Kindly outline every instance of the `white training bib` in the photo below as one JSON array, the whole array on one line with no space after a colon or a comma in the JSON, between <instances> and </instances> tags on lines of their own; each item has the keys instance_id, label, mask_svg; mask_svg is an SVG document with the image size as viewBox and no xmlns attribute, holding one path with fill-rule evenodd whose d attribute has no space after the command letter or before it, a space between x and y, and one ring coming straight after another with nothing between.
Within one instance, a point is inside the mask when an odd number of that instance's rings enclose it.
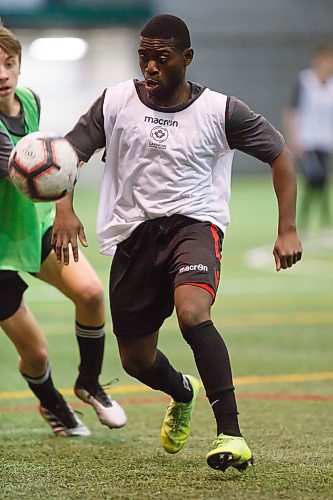
<instances>
[{"instance_id":1,"label":"white training bib","mask_svg":"<svg viewBox=\"0 0 333 500\"><path fill-rule=\"evenodd\" d=\"M229 222L229 207L231 172L233 153L227 143L225 131L225 112L227 99L225 95L207 89L184 109L176 112L165 112L154 110L142 103L138 96L133 79L106 90L103 110L106 145L106 160L101 192L97 228L100 241L100 247L103 254L112 255L114 246L128 237L139 224L146 220L176 214L180 214L199 220L212 222L224 231Z\"/></svg>"}]
</instances>

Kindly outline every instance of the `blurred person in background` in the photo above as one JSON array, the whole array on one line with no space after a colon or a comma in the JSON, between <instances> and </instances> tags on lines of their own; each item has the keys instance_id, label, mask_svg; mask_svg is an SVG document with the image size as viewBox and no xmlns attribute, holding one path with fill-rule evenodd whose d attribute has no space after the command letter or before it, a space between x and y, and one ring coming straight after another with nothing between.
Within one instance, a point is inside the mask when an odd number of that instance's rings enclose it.
<instances>
[{"instance_id":1,"label":"blurred person in background","mask_svg":"<svg viewBox=\"0 0 333 500\"><path fill-rule=\"evenodd\" d=\"M245 103L186 80L186 70L193 58L189 31L183 20L171 15L161 15L150 19L141 31L138 54L143 81L129 80L105 90L66 136L77 152L81 161L87 162L96 150L105 148L105 168L101 191L98 227L101 253L111 256L116 245L110 273L110 302L113 325L123 366L126 372L153 389L163 391L171 397L161 428L161 442L165 451L174 454L181 450L189 438L191 417L199 389L199 382L195 377L178 372L157 347L160 328L175 308L181 333L192 350L196 365L216 420L216 439L206 458L209 466L224 472L230 465L241 472L254 462L252 453L241 433L228 350L211 319L211 307L214 303L219 283L222 243L229 220L229 205L232 163L235 148L270 164L279 210L278 233L273 252L277 271L291 267L301 259L302 249L296 230L296 177L293 163L282 136L266 119L250 110ZM83 225L74 212L71 194L57 202L52 241L59 261L71 262L69 244L75 261L78 257L78 239L86 245Z\"/></svg>"},{"instance_id":2,"label":"blurred person in background","mask_svg":"<svg viewBox=\"0 0 333 500\"><path fill-rule=\"evenodd\" d=\"M332 158L333 146L333 46L323 45L316 48L311 67L303 70L299 74L296 88L290 106L284 114L285 125L289 148L299 163L304 177L304 193L301 201L299 226L302 231L308 230L310 214L317 205L320 211L320 222L322 229L332 231L332 223L330 207L329 178L329 165Z\"/></svg>"},{"instance_id":3,"label":"blurred person in background","mask_svg":"<svg viewBox=\"0 0 333 500\"><path fill-rule=\"evenodd\" d=\"M73 411L53 384L45 337L23 298L27 285L18 272L29 272L41 280L55 287L73 302L75 307L75 331L80 353L79 373L73 390L81 400L92 405L100 421L111 428L124 426L126 422L126 416L119 404L108 395L99 383L104 351L105 333L104 329L105 317L104 296L101 282L85 257L81 254L80 263L72 263L68 266L59 265L51 244L52 225L54 216L54 203L34 203L17 191L7 178L9 157L12 149L22 136L38 130L40 113L40 100L30 89L17 87L21 61L21 43L5 26L0 25L0 297L0 326L14 344L19 355L19 370L40 403L40 413L51 427L55 435L66 436L88 436L90 432Z\"/></svg>"}]
</instances>

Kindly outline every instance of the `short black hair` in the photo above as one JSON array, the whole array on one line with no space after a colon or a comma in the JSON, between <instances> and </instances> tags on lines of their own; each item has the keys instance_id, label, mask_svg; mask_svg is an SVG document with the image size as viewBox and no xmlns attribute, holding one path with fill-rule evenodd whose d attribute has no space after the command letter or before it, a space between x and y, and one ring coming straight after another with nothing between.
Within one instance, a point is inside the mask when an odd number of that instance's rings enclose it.
<instances>
[{"instance_id":1,"label":"short black hair","mask_svg":"<svg viewBox=\"0 0 333 500\"><path fill-rule=\"evenodd\" d=\"M141 31L140 35L147 38L170 39L174 39L176 45L179 49L183 50L191 46L190 34L187 26L183 20L175 16L167 14L162 14L154 17L147 22Z\"/></svg>"},{"instance_id":2,"label":"short black hair","mask_svg":"<svg viewBox=\"0 0 333 500\"><path fill-rule=\"evenodd\" d=\"M332 55L333 53L333 45L328 43L323 43L316 45L316 47L314 49L314 53L317 58L317 56L326 55Z\"/></svg>"}]
</instances>

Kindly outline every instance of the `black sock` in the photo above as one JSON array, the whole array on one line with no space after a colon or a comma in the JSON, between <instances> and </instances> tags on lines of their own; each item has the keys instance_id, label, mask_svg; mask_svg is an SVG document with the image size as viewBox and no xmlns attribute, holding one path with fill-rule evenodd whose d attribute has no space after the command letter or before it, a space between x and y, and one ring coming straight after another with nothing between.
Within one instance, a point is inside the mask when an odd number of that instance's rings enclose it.
<instances>
[{"instance_id":1,"label":"black sock","mask_svg":"<svg viewBox=\"0 0 333 500\"><path fill-rule=\"evenodd\" d=\"M237 436L241 436L238 421L238 415L229 356L227 348L221 336L214 326L212 321L206 321L182 333L185 339L192 349L197 367L208 398L211 404L216 419L217 427L217 435L221 433Z\"/></svg>"},{"instance_id":2,"label":"black sock","mask_svg":"<svg viewBox=\"0 0 333 500\"><path fill-rule=\"evenodd\" d=\"M176 371L170 364L167 358L161 351L157 350L155 362L149 369L142 371L135 375L137 379L146 385L156 390L162 391L171 396L175 401L180 402L187 403L191 401L193 397L193 390L186 377L184 377L181 373Z\"/></svg>"},{"instance_id":3,"label":"black sock","mask_svg":"<svg viewBox=\"0 0 333 500\"><path fill-rule=\"evenodd\" d=\"M239 426L237 414L238 415L236 402L235 397L234 390L229 390L215 395L208 398L212 407L216 421L217 429L217 436L221 433L228 435L237 436L242 436Z\"/></svg>"},{"instance_id":4,"label":"black sock","mask_svg":"<svg viewBox=\"0 0 333 500\"><path fill-rule=\"evenodd\" d=\"M32 377L22 373L21 374L28 384L30 388L35 395L39 400L43 407L51 411L58 405L63 403L64 401L60 393L56 389L54 385L52 379L49 365L45 374L39 377Z\"/></svg>"},{"instance_id":5,"label":"black sock","mask_svg":"<svg viewBox=\"0 0 333 500\"><path fill-rule=\"evenodd\" d=\"M96 383L101 372L103 359L105 338L104 325L97 327L85 326L76 322L75 328L76 330L76 336L80 353L79 375L76 384L84 386L87 383L92 381Z\"/></svg>"}]
</instances>

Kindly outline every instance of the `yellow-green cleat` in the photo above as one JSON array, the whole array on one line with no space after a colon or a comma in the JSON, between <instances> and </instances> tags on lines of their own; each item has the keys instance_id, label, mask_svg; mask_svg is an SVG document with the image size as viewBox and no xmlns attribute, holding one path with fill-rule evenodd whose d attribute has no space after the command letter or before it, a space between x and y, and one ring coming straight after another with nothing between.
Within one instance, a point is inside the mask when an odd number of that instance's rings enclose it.
<instances>
[{"instance_id":1,"label":"yellow-green cleat","mask_svg":"<svg viewBox=\"0 0 333 500\"><path fill-rule=\"evenodd\" d=\"M238 437L220 434L214 442L213 445L213 449L208 453L206 457L208 465L212 468L224 472L228 467L232 466L241 472L246 470L249 465L254 465L254 461L252 454L243 437Z\"/></svg>"},{"instance_id":2,"label":"yellow-green cleat","mask_svg":"<svg viewBox=\"0 0 333 500\"><path fill-rule=\"evenodd\" d=\"M193 399L188 403L177 402L172 399L167 408L165 417L162 424L161 433L161 437L162 445L165 451L171 454L179 452L186 443L190 433L190 428L191 418L200 387L200 382L194 376L184 375L192 387L193 391Z\"/></svg>"}]
</instances>

